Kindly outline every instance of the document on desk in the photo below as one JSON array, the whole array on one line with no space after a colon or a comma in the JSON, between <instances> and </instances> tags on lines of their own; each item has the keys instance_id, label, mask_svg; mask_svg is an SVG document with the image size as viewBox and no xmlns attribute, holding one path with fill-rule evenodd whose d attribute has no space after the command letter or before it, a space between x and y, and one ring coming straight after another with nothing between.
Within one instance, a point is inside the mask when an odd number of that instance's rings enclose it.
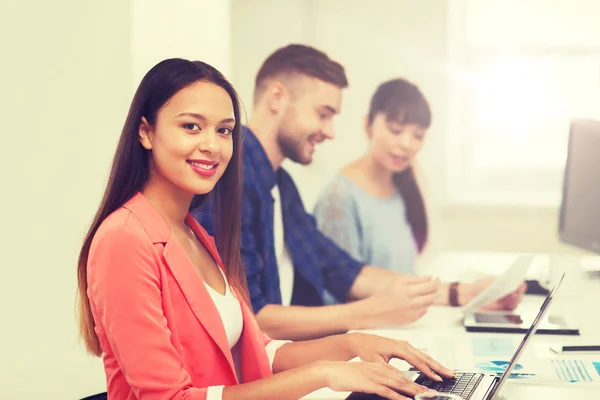
<instances>
[{"instance_id":1,"label":"document on desk","mask_svg":"<svg viewBox=\"0 0 600 400\"><path fill-rule=\"evenodd\" d=\"M600 375L594 366L595 362L582 358L559 359L537 358L529 358L519 362L522 368L511 375L510 379L524 381L531 383L546 384L572 384L576 383L597 385L600 389Z\"/></svg>"},{"instance_id":2,"label":"document on desk","mask_svg":"<svg viewBox=\"0 0 600 400\"><path fill-rule=\"evenodd\" d=\"M463 309L463 313L467 314L485 305L500 299L515 291L521 283L525 281L527 273L534 260L534 255L520 255L508 269L499 277L494 280L492 284L467 304Z\"/></svg>"},{"instance_id":3,"label":"document on desk","mask_svg":"<svg viewBox=\"0 0 600 400\"><path fill-rule=\"evenodd\" d=\"M600 356L592 354L569 355L564 357L554 357L548 351L545 345L531 346L519 359L509 378L512 381L520 381L535 384L570 384L577 383L597 385L600 387ZM478 336L469 338L470 344L470 350L464 339L458 341L452 346L461 356L452 357L454 364L452 368L466 370L475 370L488 373L495 373L499 376L503 373L510 361L516 349L518 342L513 336L495 336L488 337Z\"/></svg>"}]
</instances>

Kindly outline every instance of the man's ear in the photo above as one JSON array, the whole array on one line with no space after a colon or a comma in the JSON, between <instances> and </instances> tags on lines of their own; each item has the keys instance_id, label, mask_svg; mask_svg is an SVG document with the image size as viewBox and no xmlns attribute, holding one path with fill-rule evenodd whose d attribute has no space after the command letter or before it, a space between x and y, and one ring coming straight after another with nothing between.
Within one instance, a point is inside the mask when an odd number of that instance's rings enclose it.
<instances>
[{"instance_id":1,"label":"man's ear","mask_svg":"<svg viewBox=\"0 0 600 400\"><path fill-rule=\"evenodd\" d=\"M268 85L266 96L269 109L273 114L279 115L285 111L289 103L290 97L289 91L280 81L275 81Z\"/></svg>"},{"instance_id":2,"label":"man's ear","mask_svg":"<svg viewBox=\"0 0 600 400\"><path fill-rule=\"evenodd\" d=\"M142 117L140 123L138 131L139 140L142 146L147 150L152 150L152 129L145 117Z\"/></svg>"}]
</instances>

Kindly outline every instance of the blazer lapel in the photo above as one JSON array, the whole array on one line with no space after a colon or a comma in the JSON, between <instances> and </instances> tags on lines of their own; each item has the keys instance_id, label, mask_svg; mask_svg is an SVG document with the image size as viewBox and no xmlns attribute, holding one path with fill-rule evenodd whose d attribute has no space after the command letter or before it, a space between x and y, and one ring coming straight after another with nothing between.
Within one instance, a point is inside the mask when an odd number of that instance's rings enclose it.
<instances>
[{"instance_id":1,"label":"blazer lapel","mask_svg":"<svg viewBox=\"0 0 600 400\"><path fill-rule=\"evenodd\" d=\"M245 302L237 289L230 285L240 304L242 313L244 327L238 345L241 355L242 382L249 382L272 375L272 370L265 349L265 339L264 335L260 329L253 313ZM216 261L218 265L227 275L213 238L209 236L195 219L189 214L186 222L193 230L197 236Z\"/></svg>"},{"instance_id":2,"label":"blazer lapel","mask_svg":"<svg viewBox=\"0 0 600 400\"><path fill-rule=\"evenodd\" d=\"M231 353L221 317L208 291L184 248L172 234L171 229L161 215L142 193L136 193L124 206L137 216L144 226L150 238L154 244L164 244L163 256L166 263L182 291L195 316L220 349L228 361L234 380L236 375ZM194 218L188 214L186 221L220 265L220 261L214 245Z\"/></svg>"},{"instance_id":3,"label":"blazer lapel","mask_svg":"<svg viewBox=\"0 0 600 400\"><path fill-rule=\"evenodd\" d=\"M165 260L178 283L187 301L196 317L219 347L229 363L233 376L236 376L235 370L231 353L221 317L207 289L186 252L176 238L171 236L165 245L164 256ZM206 247L210 252L210 247L201 239Z\"/></svg>"}]
</instances>

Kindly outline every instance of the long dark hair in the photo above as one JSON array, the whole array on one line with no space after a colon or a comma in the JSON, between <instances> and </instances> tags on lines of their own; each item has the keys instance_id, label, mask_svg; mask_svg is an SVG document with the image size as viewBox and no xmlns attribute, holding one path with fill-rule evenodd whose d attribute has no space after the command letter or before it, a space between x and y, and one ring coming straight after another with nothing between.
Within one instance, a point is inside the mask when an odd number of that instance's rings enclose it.
<instances>
[{"instance_id":1,"label":"long dark hair","mask_svg":"<svg viewBox=\"0 0 600 400\"><path fill-rule=\"evenodd\" d=\"M371 100L367 123L371 125L376 115L383 112L388 121L393 121L403 124L415 124L425 129L429 128L431 124L431 111L427 101L417 86L404 79L393 79L383 83L378 87ZM406 209L406 217L420 252L424 249L428 236L428 222L426 210L421 190L416 180L413 168L409 167L402 172L394 175L393 179L395 184L404 200Z\"/></svg>"},{"instance_id":2,"label":"long dark hair","mask_svg":"<svg viewBox=\"0 0 600 400\"><path fill-rule=\"evenodd\" d=\"M202 202L206 196L212 196L215 206L215 221L218 227L216 239L220 245L221 254L228 279L242 294L244 300L248 301L246 280L241 264L240 247L242 183L241 133L240 109L237 94L232 86L221 73L211 66L203 62L178 59L168 59L154 66L143 78L133 98L121 135L113 161L109 179L102 201L86 236L79 255L78 269L79 325L87 350L91 353L98 356L102 354L98 338L94 330L94 321L87 292L87 266L90 248L93 238L104 219L134 196L138 192L142 190L149 178L149 164L150 152L141 146L137 133L143 116L152 127L156 122L157 113L168 100L180 90L198 81L212 82L226 90L232 101L236 123L232 133L233 137L233 153L227 169L211 193L195 197L191 209Z\"/></svg>"}]
</instances>

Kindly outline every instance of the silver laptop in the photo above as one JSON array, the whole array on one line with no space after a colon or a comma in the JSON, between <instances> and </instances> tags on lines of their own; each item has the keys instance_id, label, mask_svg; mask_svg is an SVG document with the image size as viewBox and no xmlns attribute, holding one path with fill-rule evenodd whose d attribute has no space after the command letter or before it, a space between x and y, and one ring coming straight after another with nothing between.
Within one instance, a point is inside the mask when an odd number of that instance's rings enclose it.
<instances>
[{"instance_id":1,"label":"silver laptop","mask_svg":"<svg viewBox=\"0 0 600 400\"><path fill-rule=\"evenodd\" d=\"M516 350L506 369L500 377L495 374L483 373L475 371L455 371L455 378L441 382L436 382L431 380L424 375L417 371L404 373L408 378L419 384L435 390L439 392L445 392L455 394L466 400L491 400L498 399L498 395L500 390L509 377L521 354L534 335L540 323L544 317L564 277L564 272L550 292L541 306L539 311L525 335L522 341ZM371 400L382 399L380 396L368 394L356 393L352 393L346 400Z\"/></svg>"}]
</instances>

